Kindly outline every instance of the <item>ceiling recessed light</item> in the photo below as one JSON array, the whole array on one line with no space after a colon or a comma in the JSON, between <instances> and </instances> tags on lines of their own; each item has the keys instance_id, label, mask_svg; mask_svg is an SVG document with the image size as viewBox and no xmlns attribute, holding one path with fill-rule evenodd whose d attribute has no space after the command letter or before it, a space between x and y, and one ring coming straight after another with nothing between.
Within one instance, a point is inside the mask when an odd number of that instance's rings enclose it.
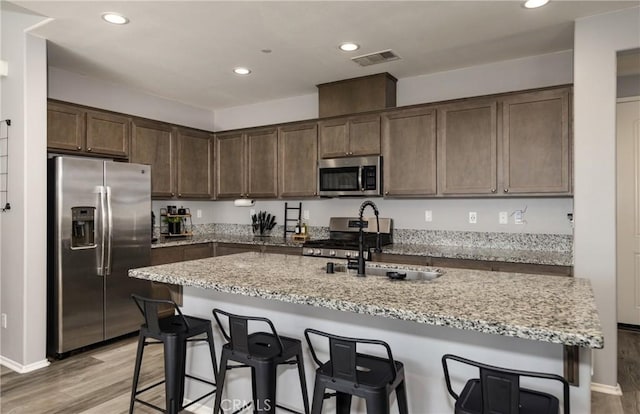
<instances>
[{"instance_id":1,"label":"ceiling recessed light","mask_svg":"<svg viewBox=\"0 0 640 414\"><path fill-rule=\"evenodd\" d=\"M128 24L129 20L129 19L117 13L110 12L106 12L102 14L102 19L109 23L120 25Z\"/></svg>"},{"instance_id":2,"label":"ceiling recessed light","mask_svg":"<svg viewBox=\"0 0 640 414\"><path fill-rule=\"evenodd\" d=\"M347 42L343 43L339 46L340 50L348 52L354 51L359 49L360 46L358 44L351 42Z\"/></svg>"},{"instance_id":3,"label":"ceiling recessed light","mask_svg":"<svg viewBox=\"0 0 640 414\"><path fill-rule=\"evenodd\" d=\"M524 7L530 9L541 7L545 5L550 1L548 0L526 0L524 4Z\"/></svg>"},{"instance_id":4,"label":"ceiling recessed light","mask_svg":"<svg viewBox=\"0 0 640 414\"><path fill-rule=\"evenodd\" d=\"M238 67L233 69L234 73L235 73L239 75L247 75L251 73L251 70L247 68L243 67Z\"/></svg>"}]
</instances>

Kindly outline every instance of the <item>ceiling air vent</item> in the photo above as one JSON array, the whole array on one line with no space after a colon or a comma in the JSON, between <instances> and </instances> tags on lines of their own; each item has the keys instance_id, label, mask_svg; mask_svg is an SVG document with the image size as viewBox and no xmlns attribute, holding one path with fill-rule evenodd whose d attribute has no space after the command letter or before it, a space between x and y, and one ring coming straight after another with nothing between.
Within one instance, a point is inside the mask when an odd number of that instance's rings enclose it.
<instances>
[{"instance_id":1,"label":"ceiling air vent","mask_svg":"<svg viewBox=\"0 0 640 414\"><path fill-rule=\"evenodd\" d=\"M392 51L391 49L364 55L359 56L351 58L353 61L363 67L386 62L400 59L401 58Z\"/></svg>"}]
</instances>

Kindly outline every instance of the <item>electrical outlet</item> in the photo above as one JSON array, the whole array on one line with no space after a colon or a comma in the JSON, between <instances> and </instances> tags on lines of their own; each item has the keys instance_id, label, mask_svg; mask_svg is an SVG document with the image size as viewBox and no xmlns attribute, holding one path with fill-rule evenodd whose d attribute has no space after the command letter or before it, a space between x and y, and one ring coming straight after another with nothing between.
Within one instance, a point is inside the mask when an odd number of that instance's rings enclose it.
<instances>
[{"instance_id":1,"label":"electrical outlet","mask_svg":"<svg viewBox=\"0 0 640 414\"><path fill-rule=\"evenodd\" d=\"M499 212L499 224L508 224L508 212L504 211L500 211L502 212Z\"/></svg>"},{"instance_id":2,"label":"electrical outlet","mask_svg":"<svg viewBox=\"0 0 640 414\"><path fill-rule=\"evenodd\" d=\"M0 324L2 328L7 328L7 316L4 312L3 314L2 312L0 320Z\"/></svg>"},{"instance_id":3,"label":"electrical outlet","mask_svg":"<svg viewBox=\"0 0 640 414\"><path fill-rule=\"evenodd\" d=\"M513 214L514 216L514 223L517 225L524 224L524 211L522 210L515 210Z\"/></svg>"},{"instance_id":4,"label":"electrical outlet","mask_svg":"<svg viewBox=\"0 0 640 414\"><path fill-rule=\"evenodd\" d=\"M430 210L425 210L425 222L432 222L433 218L432 211Z\"/></svg>"},{"instance_id":5,"label":"electrical outlet","mask_svg":"<svg viewBox=\"0 0 640 414\"><path fill-rule=\"evenodd\" d=\"M309 210L303 210L303 219L305 220L309 220L310 218L310 214Z\"/></svg>"},{"instance_id":6,"label":"electrical outlet","mask_svg":"<svg viewBox=\"0 0 640 414\"><path fill-rule=\"evenodd\" d=\"M196 212L196 217L198 218L202 218L202 211L201 209L197 209Z\"/></svg>"},{"instance_id":7,"label":"electrical outlet","mask_svg":"<svg viewBox=\"0 0 640 414\"><path fill-rule=\"evenodd\" d=\"M469 212L469 223L472 224L476 224L477 222L477 212Z\"/></svg>"},{"instance_id":8,"label":"electrical outlet","mask_svg":"<svg viewBox=\"0 0 640 414\"><path fill-rule=\"evenodd\" d=\"M250 217L254 216L256 214L256 210L254 209L250 209Z\"/></svg>"}]
</instances>

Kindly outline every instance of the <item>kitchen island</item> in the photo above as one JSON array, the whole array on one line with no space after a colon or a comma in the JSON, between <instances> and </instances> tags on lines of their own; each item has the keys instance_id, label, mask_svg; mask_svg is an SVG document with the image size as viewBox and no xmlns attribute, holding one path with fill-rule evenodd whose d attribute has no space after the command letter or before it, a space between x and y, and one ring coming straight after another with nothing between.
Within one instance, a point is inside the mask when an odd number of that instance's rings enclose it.
<instances>
[{"instance_id":1,"label":"kitchen island","mask_svg":"<svg viewBox=\"0 0 640 414\"><path fill-rule=\"evenodd\" d=\"M328 259L260 253L244 253L233 255L130 270L129 276L184 286L184 313L211 318L211 308L218 307L232 312L264 316L273 320L281 334L302 338L303 328L310 327L343 335L381 339L389 342L397 359L405 362L411 412L426 413L451 412L452 402L445 389L440 358L445 353L452 353L487 363L515 368L551 372L563 375L563 354L565 347L575 347L580 357L576 380L580 385L571 387L572 412L589 413L591 348L603 348L603 337L590 284L585 279L444 268L443 276L431 281L394 281L381 276L358 277L353 274L341 273L327 274L324 269ZM300 407L294 372L285 372L280 379L278 396L287 406ZM234 372L228 397L250 399L245 375ZM459 387L475 372L459 370L452 375ZM194 369L203 369L200 354L196 353L189 365ZM311 386L313 367L307 357L308 381ZM554 391L553 385L536 384L537 388ZM354 402L354 409L364 412L362 404Z\"/></svg>"}]
</instances>

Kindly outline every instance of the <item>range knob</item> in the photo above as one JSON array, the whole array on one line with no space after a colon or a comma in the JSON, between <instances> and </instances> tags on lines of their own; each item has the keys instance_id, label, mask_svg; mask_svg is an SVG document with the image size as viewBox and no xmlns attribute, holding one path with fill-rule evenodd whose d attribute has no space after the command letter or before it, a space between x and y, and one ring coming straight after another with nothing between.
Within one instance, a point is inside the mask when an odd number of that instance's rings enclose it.
<instances>
[{"instance_id":1,"label":"range knob","mask_svg":"<svg viewBox=\"0 0 640 414\"><path fill-rule=\"evenodd\" d=\"M347 258L351 257L351 252L347 252L349 251L345 252L345 257Z\"/></svg>"},{"instance_id":2,"label":"range knob","mask_svg":"<svg viewBox=\"0 0 640 414\"><path fill-rule=\"evenodd\" d=\"M354 252L353 255L354 257L358 257L359 256L359 252Z\"/></svg>"},{"instance_id":3,"label":"range knob","mask_svg":"<svg viewBox=\"0 0 640 414\"><path fill-rule=\"evenodd\" d=\"M311 249L307 249L306 254L309 255L313 255L314 253L314 249L310 248Z\"/></svg>"},{"instance_id":4,"label":"range knob","mask_svg":"<svg viewBox=\"0 0 640 414\"><path fill-rule=\"evenodd\" d=\"M314 252L314 254L319 256L320 254L321 256L321 250L319 249L315 249Z\"/></svg>"},{"instance_id":5,"label":"range knob","mask_svg":"<svg viewBox=\"0 0 640 414\"><path fill-rule=\"evenodd\" d=\"M329 252L329 256L336 256L336 251L334 250L330 250Z\"/></svg>"}]
</instances>

